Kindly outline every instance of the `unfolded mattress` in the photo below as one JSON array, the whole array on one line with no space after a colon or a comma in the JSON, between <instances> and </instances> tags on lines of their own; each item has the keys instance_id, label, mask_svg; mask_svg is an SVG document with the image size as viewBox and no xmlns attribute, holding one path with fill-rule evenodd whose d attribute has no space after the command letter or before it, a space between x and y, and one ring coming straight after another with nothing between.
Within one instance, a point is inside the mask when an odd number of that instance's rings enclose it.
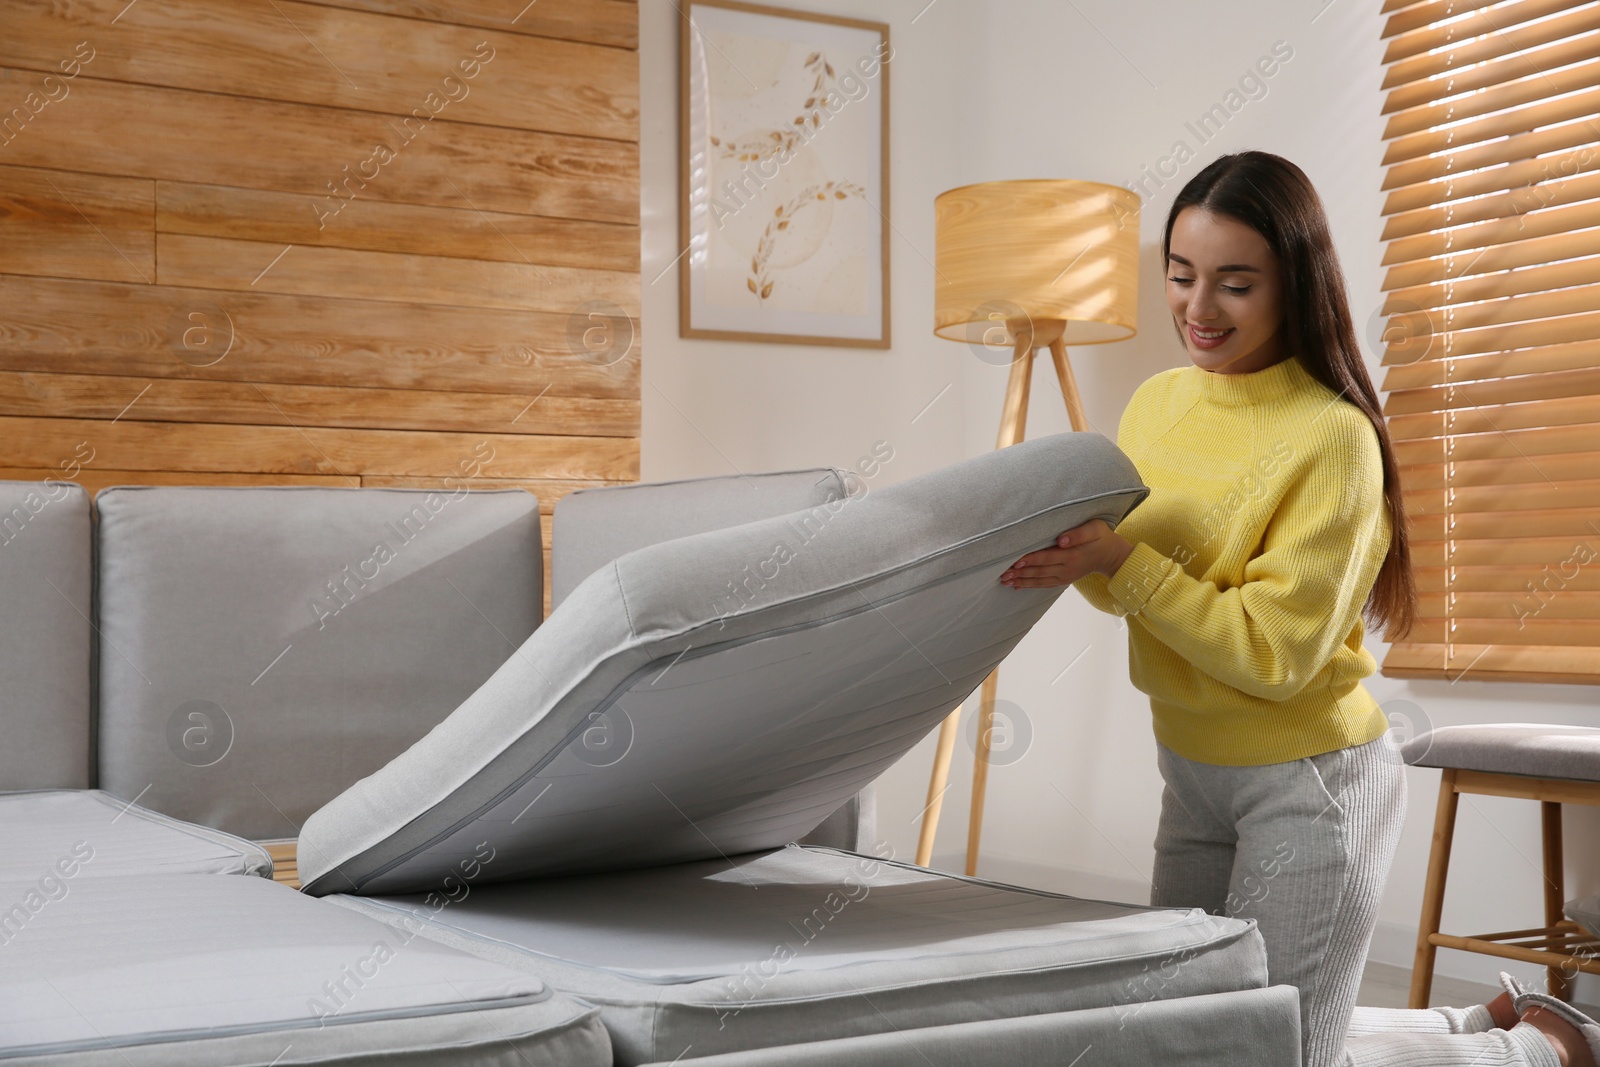
<instances>
[{"instance_id":1,"label":"unfolded mattress","mask_svg":"<svg viewBox=\"0 0 1600 1067\"><path fill-rule=\"evenodd\" d=\"M603 1067L611 1062L608 1039L593 1009L556 993L535 977L403 932L263 879L200 874L74 880L0 947L0 1063L30 1067L177 1067L220 1064L511 1065L531 1062ZM14 899L25 886L0 881L0 900Z\"/></svg>"},{"instance_id":2,"label":"unfolded mattress","mask_svg":"<svg viewBox=\"0 0 1600 1067\"><path fill-rule=\"evenodd\" d=\"M86 878L164 874L240 874L270 877L273 865L267 852L257 844L222 832L173 819L97 790L62 790L0 792L0 880L34 882L49 879L65 883ZM0 913L0 930L4 929L7 917ZM10 907L12 902L0 899L0 907Z\"/></svg>"},{"instance_id":3,"label":"unfolded mattress","mask_svg":"<svg viewBox=\"0 0 1600 1067\"><path fill-rule=\"evenodd\" d=\"M695 1061L697 1067L930 1067L979 1067L1039 1065L1058 1067L1147 1067L1178 1063L1185 1067L1296 1067L1300 1062L1299 999L1294 987L1280 985L1263 989L1195 996L1142 1004L943 1025L854 1038L826 1040L722 1054ZM646 1067L672 1067L666 1060Z\"/></svg>"},{"instance_id":4,"label":"unfolded mattress","mask_svg":"<svg viewBox=\"0 0 1600 1067\"><path fill-rule=\"evenodd\" d=\"M1265 987L1265 954L1255 924L1193 910L1156 909L1066 897L941 873L889 860L835 850L795 846L774 851L626 872L475 886L457 902L437 893L376 898L340 895L327 898L397 927L535 974L561 991L599 1006L620 1064L637 1064L797 1043L1088 1008L1119 1007L1130 1020L1150 1001Z\"/></svg>"},{"instance_id":5,"label":"unfolded mattress","mask_svg":"<svg viewBox=\"0 0 1600 1067\"><path fill-rule=\"evenodd\" d=\"M1063 589L1011 589L997 579L1020 554L1050 545L1062 531L1098 517L1114 525L1148 494L1130 460L1099 433L1067 433L1029 441L869 492L860 478L818 507L650 545L623 555L586 577L484 684L424 738L312 814L301 831L297 862L307 893L387 894L443 888L484 847L496 853L485 880L504 880L676 863L777 847L802 837L903 755L965 699L1055 601Z\"/></svg>"}]
</instances>

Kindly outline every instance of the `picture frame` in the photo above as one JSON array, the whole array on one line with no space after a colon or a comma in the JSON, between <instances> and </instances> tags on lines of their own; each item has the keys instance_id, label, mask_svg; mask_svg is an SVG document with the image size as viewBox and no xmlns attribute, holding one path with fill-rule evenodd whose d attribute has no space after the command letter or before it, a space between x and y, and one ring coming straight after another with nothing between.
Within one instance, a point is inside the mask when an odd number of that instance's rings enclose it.
<instances>
[{"instance_id":1,"label":"picture frame","mask_svg":"<svg viewBox=\"0 0 1600 1067\"><path fill-rule=\"evenodd\" d=\"M680 24L680 337L884 349L890 347L889 69L892 53L888 24L727 0L683 0Z\"/></svg>"}]
</instances>

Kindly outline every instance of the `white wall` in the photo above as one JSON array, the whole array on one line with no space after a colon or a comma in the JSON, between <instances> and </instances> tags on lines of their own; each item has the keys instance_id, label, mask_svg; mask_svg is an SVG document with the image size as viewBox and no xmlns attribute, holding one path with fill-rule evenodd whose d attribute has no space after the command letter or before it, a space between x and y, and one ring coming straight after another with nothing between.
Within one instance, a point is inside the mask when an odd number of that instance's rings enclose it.
<instances>
[{"instance_id":1,"label":"white wall","mask_svg":"<svg viewBox=\"0 0 1600 1067\"><path fill-rule=\"evenodd\" d=\"M971 452L963 438L962 347L934 339L931 332L932 305L933 197L944 188L945 164L963 149L941 133L968 123L961 117L975 109L942 65L958 51L966 28L959 22L932 23L931 15L908 27L905 3L882 0L847 5L849 15L891 22L892 161L891 168L892 350L877 350L685 340L678 337L678 272L677 169L677 4L671 0L641 2L643 286L643 476L646 480L830 464L851 465L879 439L888 441L896 453L879 478L896 480L959 460ZM803 2L788 6L823 11L828 4ZM953 382L954 386L920 417L925 406Z\"/></svg>"},{"instance_id":2,"label":"white wall","mask_svg":"<svg viewBox=\"0 0 1600 1067\"><path fill-rule=\"evenodd\" d=\"M1163 0L959 0L835 3L788 0L788 6L878 19L891 24L893 348L883 351L684 340L677 336L677 6L668 0L641 0L643 235L643 475L646 480L825 464L849 465L882 438L896 454L880 478L893 482L993 448L1006 372L931 334L933 198L947 188L978 181L1050 176L1132 184L1183 141L1195 156L1160 186L1145 182L1140 335L1131 341L1073 352L1078 381L1092 426L1113 438L1124 403L1145 377L1186 361L1164 309L1156 251L1165 210L1182 183L1220 152L1259 147L1290 157L1307 171L1325 199L1346 273L1357 326L1372 337L1380 295L1381 22L1372 0L1233 0L1225 5L1182 5ZM1023 759L991 769L980 874L1088 895L1144 900L1160 792L1146 698L1130 685L1122 624L1068 592L1010 656L1001 673L1000 697L1023 710L1034 736ZM1542 918L1536 805L1470 797L1462 805L1444 928L1465 933L1535 925ZM1596 693L1588 687L1403 681L1375 675L1367 688L1391 710L1432 725L1506 720L1596 723ZM1384 903L1374 959L1410 964L1438 781L1438 773L1411 769L1408 823ZM903 858L913 855L932 753L931 737L881 779L880 832ZM1211 140L1202 144L1190 124L1275 47L1294 52ZM942 824L935 864L961 868L972 757L962 744ZM1569 895L1600 889L1600 858L1580 854L1597 840L1600 812L1569 810ZM1047 359L1034 381L1030 436L1070 429ZM1492 981L1496 960L1443 952L1440 972ZM1369 342L1369 371L1381 389L1376 350ZM1367 645L1381 663L1385 644L1370 634Z\"/></svg>"}]
</instances>

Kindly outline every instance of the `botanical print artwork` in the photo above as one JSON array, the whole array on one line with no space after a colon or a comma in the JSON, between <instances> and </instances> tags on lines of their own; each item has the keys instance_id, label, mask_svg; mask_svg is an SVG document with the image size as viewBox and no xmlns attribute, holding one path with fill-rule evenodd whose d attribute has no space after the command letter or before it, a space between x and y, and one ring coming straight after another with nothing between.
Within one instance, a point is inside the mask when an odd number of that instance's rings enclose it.
<instances>
[{"instance_id":1,"label":"botanical print artwork","mask_svg":"<svg viewBox=\"0 0 1600 1067\"><path fill-rule=\"evenodd\" d=\"M845 199L849 194L864 198L864 192L852 182L844 181L809 187L788 203L779 205L775 212L775 218L767 223L751 261L751 274L747 281L748 289L764 302L771 296L775 280L768 271L778 239L799 213L822 202L825 207L830 199ZM839 310L859 314L864 310L860 301L854 301L849 308L837 307L817 308L821 310Z\"/></svg>"},{"instance_id":2,"label":"botanical print artwork","mask_svg":"<svg viewBox=\"0 0 1600 1067\"><path fill-rule=\"evenodd\" d=\"M831 94L838 92L836 70L821 51L812 51L802 64L813 79L808 94L786 126L761 132L750 138L723 141L714 134L709 138L719 160L734 162L744 169L755 163L757 176L773 171L773 162L781 166L795 161L795 154L806 149L810 140L832 115L826 108ZM779 279L773 275L773 258L779 244L792 226L798 234L797 215L809 209L812 215L824 214L818 207L830 207L829 201L855 196L865 199L865 193L858 184L847 180L832 180L808 186L784 203L778 204L764 227L750 262L747 288L759 301L769 300ZM864 311L860 301L853 301L849 307L830 307L825 309L860 314ZM831 228L825 220L820 223L825 242ZM809 254L794 261L801 262L816 250L809 242L805 250ZM713 206L714 215L728 206L724 204ZM743 42L727 41L728 46L736 49Z\"/></svg>"},{"instance_id":3,"label":"botanical print artwork","mask_svg":"<svg viewBox=\"0 0 1600 1067\"><path fill-rule=\"evenodd\" d=\"M710 330L874 341L882 337L884 260L882 83L887 46L878 32L696 5L686 106L690 107L690 256L693 327Z\"/></svg>"},{"instance_id":4,"label":"botanical print artwork","mask_svg":"<svg viewBox=\"0 0 1600 1067\"><path fill-rule=\"evenodd\" d=\"M822 52L803 53L791 43L724 33L711 33L708 54L712 156L712 224L708 258L709 300L721 304L754 302L792 310L859 315L867 313L865 293L871 271L863 229L871 229L871 209L859 183L840 170L848 164L847 144L828 145L849 140L848 106L830 114L825 105L830 100L849 102L836 85L835 68ZM844 219L840 202L854 196L864 218Z\"/></svg>"}]
</instances>

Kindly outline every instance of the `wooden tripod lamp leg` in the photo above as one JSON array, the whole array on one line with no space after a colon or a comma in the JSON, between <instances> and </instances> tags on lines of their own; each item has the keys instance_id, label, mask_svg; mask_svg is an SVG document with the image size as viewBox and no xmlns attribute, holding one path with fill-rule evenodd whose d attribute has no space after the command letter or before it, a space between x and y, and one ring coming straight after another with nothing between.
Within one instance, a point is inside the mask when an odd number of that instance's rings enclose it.
<instances>
[{"instance_id":1,"label":"wooden tripod lamp leg","mask_svg":"<svg viewBox=\"0 0 1600 1067\"><path fill-rule=\"evenodd\" d=\"M916 860L918 865L927 866L930 862L954 749L962 708L958 706L942 723L929 788L929 802L923 813ZM1024 433L1034 359L1032 333L1019 335L1010 369L997 448L1007 447L1021 440ZM969 825L968 858L969 874L975 865L983 805L981 791L986 783L988 741L992 731L993 707L993 687L997 685L997 672L993 672L985 681L978 726L978 762L975 769L972 821Z\"/></svg>"},{"instance_id":2,"label":"wooden tripod lamp leg","mask_svg":"<svg viewBox=\"0 0 1600 1067\"><path fill-rule=\"evenodd\" d=\"M1058 338L1050 344L1050 351L1072 427L1075 432L1084 432L1090 428L1084 412L1072 369L1068 360L1065 344L1063 338Z\"/></svg>"},{"instance_id":3,"label":"wooden tripod lamp leg","mask_svg":"<svg viewBox=\"0 0 1600 1067\"><path fill-rule=\"evenodd\" d=\"M976 876L982 829L998 680L997 668L984 680L980 702L965 873L970 876ZM1036 335L1029 337L1027 357L1021 355L1023 340L1019 338L1019 353L1013 364L997 448L1009 447L1023 439L1033 360L1032 340L1044 340ZM1048 344L1072 427L1078 433L1089 428L1067 354L1064 339L1058 331Z\"/></svg>"},{"instance_id":4,"label":"wooden tripod lamp leg","mask_svg":"<svg viewBox=\"0 0 1600 1067\"><path fill-rule=\"evenodd\" d=\"M929 785L927 803L924 809L915 861L917 865L927 867L931 861L932 851L942 808L944 793L948 786L949 771L959 730L959 721L962 709L959 705L941 724L932 774Z\"/></svg>"},{"instance_id":5,"label":"wooden tripod lamp leg","mask_svg":"<svg viewBox=\"0 0 1600 1067\"><path fill-rule=\"evenodd\" d=\"M987 776L990 760L995 701L998 684L998 667L984 679L981 692L977 742L975 746L974 770L965 873L969 876L976 876L986 793Z\"/></svg>"},{"instance_id":6,"label":"wooden tripod lamp leg","mask_svg":"<svg viewBox=\"0 0 1600 1067\"><path fill-rule=\"evenodd\" d=\"M973 780L965 871L968 876L976 876L984 813L994 718L994 708L998 685L998 667L984 681L981 693L975 750ZM1024 436L1034 357L1031 337L1027 341L1028 346L1025 356L1021 351L1024 339L1019 338L1019 352L1012 364L1012 374L1008 382L1007 399L997 440L997 449L1009 447L1021 441Z\"/></svg>"}]
</instances>

